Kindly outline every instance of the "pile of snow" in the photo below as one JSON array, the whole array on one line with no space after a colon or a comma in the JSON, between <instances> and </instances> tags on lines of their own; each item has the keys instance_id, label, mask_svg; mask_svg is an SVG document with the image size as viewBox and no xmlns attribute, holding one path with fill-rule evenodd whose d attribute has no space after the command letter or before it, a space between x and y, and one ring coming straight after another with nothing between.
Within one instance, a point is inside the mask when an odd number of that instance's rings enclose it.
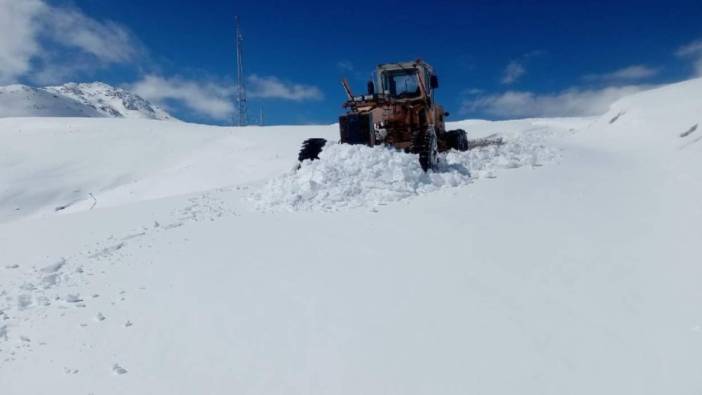
<instances>
[{"instance_id":1,"label":"pile of snow","mask_svg":"<svg viewBox=\"0 0 702 395\"><path fill-rule=\"evenodd\" d=\"M114 87L100 82L93 83L70 83L60 86L55 86L43 88L35 88L22 85L13 85L0 87L0 117L30 117L34 116L49 117L94 117L131 118L161 120L175 120L170 114L137 95L123 89Z\"/></svg>"},{"instance_id":2,"label":"pile of snow","mask_svg":"<svg viewBox=\"0 0 702 395\"><path fill-rule=\"evenodd\" d=\"M520 138L507 140L505 144L482 147L465 152L451 151L441 156L439 168L435 171L424 172L419 165L417 155L409 154L389 148L339 144L327 144L320 156L320 160L302 162L300 170L293 170L268 182L264 187L251 195L258 209L263 211L281 209L293 211L302 210L335 211L341 209L378 206L446 188L464 186L479 178L494 177L495 170L523 167L537 167L557 159L558 151L524 135Z\"/></svg>"}]
</instances>

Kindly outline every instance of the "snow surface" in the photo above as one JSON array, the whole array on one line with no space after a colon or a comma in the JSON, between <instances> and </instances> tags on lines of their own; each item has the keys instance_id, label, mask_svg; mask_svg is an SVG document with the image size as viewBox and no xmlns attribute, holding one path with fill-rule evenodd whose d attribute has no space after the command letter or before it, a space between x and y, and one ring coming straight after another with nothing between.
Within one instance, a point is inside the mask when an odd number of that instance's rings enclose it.
<instances>
[{"instance_id":1,"label":"snow surface","mask_svg":"<svg viewBox=\"0 0 702 395\"><path fill-rule=\"evenodd\" d=\"M535 119L504 122L466 121L453 124L476 136L502 134L508 144L465 154L449 153L441 172L420 174L413 156L380 148L330 146L320 161L305 163L299 172L291 172L300 142L307 137L335 138L336 126L226 128L140 120L56 118L0 120L0 202L0 386L3 394L91 393L102 394L362 394L699 394L702 390L702 296L699 242L702 235L702 78L634 95L617 102L605 116L589 119Z\"/></svg>"},{"instance_id":2,"label":"snow surface","mask_svg":"<svg viewBox=\"0 0 702 395\"><path fill-rule=\"evenodd\" d=\"M96 117L129 118L167 120L176 120L171 115L137 95L120 88L116 88L100 82L93 83L70 83L60 86L55 86L43 88L35 88L22 85L13 85L0 87L0 117Z\"/></svg>"}]
</instances>

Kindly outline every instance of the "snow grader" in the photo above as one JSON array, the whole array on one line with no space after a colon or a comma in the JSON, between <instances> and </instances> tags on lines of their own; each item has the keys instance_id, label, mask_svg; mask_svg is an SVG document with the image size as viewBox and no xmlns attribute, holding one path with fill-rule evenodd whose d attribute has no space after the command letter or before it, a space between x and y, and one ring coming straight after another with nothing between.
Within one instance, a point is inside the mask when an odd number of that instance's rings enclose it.
<instances>
[{"instance_id":1,"label":"snow grader","mask_svg":"<svg viewBox=\"0 0 702 395\"><path fill-rule=\"evenodd\" d=\"M449 114L435 101L435 92L439 86L438 78L431 66L419 59L411 62L382 64L376 67L375 80L368 81L367 94L357 96L353 94L347 79L341 82L348 98L343 105L347 113L339 117L340 135L340 144L388 145L409 153L417 154L421 168L425 171L436 168L439 158L438 154L451 149L465 151L477 145L485 145L485 141L469 141L464 130L446 130L445 119ZM318 159L327 140L320 138L312 138L304 141L298 156L299 161ZM488 143L502 143L496 140Z\"/></svg>"}]
</instances>

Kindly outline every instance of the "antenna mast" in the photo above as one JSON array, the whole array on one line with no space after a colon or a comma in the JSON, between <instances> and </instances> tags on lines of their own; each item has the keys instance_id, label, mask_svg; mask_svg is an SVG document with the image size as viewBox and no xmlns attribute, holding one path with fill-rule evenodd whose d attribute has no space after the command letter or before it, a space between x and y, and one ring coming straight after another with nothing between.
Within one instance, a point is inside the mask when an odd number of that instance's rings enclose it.
<instances>
[{"instance_id":1,"label":"antenna mast","mask_svg":"<svg viewBox=\"0 0 702 395\"><path fill-rule=\"evenodd\" d=\"M243 49L243 36L241 33L239 17L236 15L236 49L237 71L237 89L236 104L238 115L236 122L237 126L247 126L247 102L244 70Z\"/></svg>"}]
</instances>

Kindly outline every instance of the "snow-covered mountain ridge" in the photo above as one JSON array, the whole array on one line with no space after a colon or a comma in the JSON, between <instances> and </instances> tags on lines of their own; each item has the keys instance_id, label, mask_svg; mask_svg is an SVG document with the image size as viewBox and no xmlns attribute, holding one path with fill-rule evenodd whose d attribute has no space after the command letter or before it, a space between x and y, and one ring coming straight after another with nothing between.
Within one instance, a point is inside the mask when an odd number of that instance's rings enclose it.
<instances>
[{"instance_id":1,"label":"snow-covered mountain ridge","mask_svg":"<svg viewBox=\"0 0 702 395\"><path fill-rule=\"evenodd\" d=\"M94 117L127 118L162 120L176 120L172 116L162 109L139 96L122 88L117 88L101 82L92 83L69 83L59 86L36 88L23 85L13 85L0 87L0 117L32 117L36 116L47 117L55 116L62 117Z\"/></svg>"}]
</instances>

